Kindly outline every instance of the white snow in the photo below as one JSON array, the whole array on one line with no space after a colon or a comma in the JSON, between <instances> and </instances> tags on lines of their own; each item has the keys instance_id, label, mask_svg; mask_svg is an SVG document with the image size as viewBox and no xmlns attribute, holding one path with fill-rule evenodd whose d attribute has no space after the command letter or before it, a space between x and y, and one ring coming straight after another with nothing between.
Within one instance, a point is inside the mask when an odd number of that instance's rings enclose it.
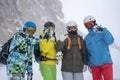
<instances>
[{"instance_id":1,"label":"white snow","mask_svg":"<svg viewBox=\"0 0 120 80\"><path fill-rule=\"evenodd\" d=\"M34 0L39 6L42 10L43 9L46 8L42 5L41 4L38 0Z\"/></svg>"},{"instance_id":2,"label":"white snow","mask_svg":"<svg viewBox=\"0 0 120 80\"><path fill-rule=\"evenodd\" d=\"M64 23L65 23L65 20L64 20L58 16L56 14L56 16L58 19L59 20Z\"/></svg>"},{"instance_id":3,"label":"white snow","mask_svg":"<svg viewBox=\"0 0 120 80\"><path fill-rule=\"evenodd\" d=\"M119 53L120 55L119 51L113 48L110 48L111 54L113 61L114 75L114 80L120 80L120 71L119 73L120 69L120 63L119 65L120 57ZM41 74L39 70L39 64L37 63L33 60L33 80L43 80ZM6 70L6 66L5 65L1 65L0 63L0 78L3 80L7 80ZM60 60L57 66L57 80L64 80L62 79L61 70L61 62ZM87 79L92 80L92 77L90 72L89 71L85 71L87 72L84 72L84 80L89 80Z\"/></svg>"},{"instance_id":4,"label":"white snow","mask_svg":"<svg viewBox=\"0 0 120 80\"><path fill-rule=\"evenodd\" d=\"M39 64L33 61L33 80L43 80L41 74L39 70ZM3 80L7 80L6 70L6 66L2 64L0 64L0 77L1 79L0 80L2 79ZM61 68L60 63L57 65L57 80L62 80L62 78L60 68Z\"/></svg>"},{"instance_id":5,"label":"white snow","mask_svg":"<svg viewBox=\"0 0 120 80\"><path fill-rule=\"evenodd\" d=\"M34 11L32 12L35 17L36 13L36 12Z\"/></svg>"},{"instance_id":6,"label":"white snow","mask_svg":"<svg viewBox=\"0 0 120 80\"><path fill-rule=\"evenodd\" d=\"M87 31L83 26L83 25L82 21L84 17L90 14L94 15L99 22L104 26L105 25L107 25L107 27L113 34L114 35L118 45L120 44L120 42L119 33L120 33L118 28L119 24L119 20L120 16L119 15L120 11L116 9L120 8L119 7L119 0L97 0L99 1L95 0L83 0L85 1L77 0L59 0L62 1L63 5L63 10L65 17L67 21L72 19L77 21L79 25L80 25L79 30L85 33L87 33ZM120 62L119 64L120 58L120 51L114 48L110 48L111 54L113 61L114 78L114 80L120 80ZM43 80L41 74L39 70L39 66L38 63L37 63L33 61L33 80ZM6 70L6 66L1 64L0 65L0 80L7 80ZM61 69L61 62L59 62L59 64L57 66L57 80L62 80ZM91 73L89 71L85 71L87 72L84 72L84 80L92 80ZM42 6L38 1L39 0L35 0L35 2L39 5L40 5L40 8L46 8ZM47 16L43 16L42 19L43 21L47 21L48 20ZM60 21L64 22L58 15L57 17ZM19 0L17 0L17 5L21 4L20 3ZM13 32L9 29L7 29L8 32ZM22 24L21 20L20 23L21 24ZM34 11L33 14L35 15ZM114 2L114 6L113 4ZM20 9L19 7L18 9ZM0 45L1 47L1 43ZM114 16L111 16L112 15ZM16 20L15 21L16 23Z\"/></svg>"},{"instance_id":7,"label":"white snow","mask_svg":"<svg viewBox=\"0 0 120 80\"><path fill-rule=\"evenodd\" d=\"M8 32L13 33L13 31L9 29L7 29Z\"/></svg>"},{"instance_id":8,"label":"white snow","mask_svg":"<svg viewBox=\"0 0 120 80\"><path fill-rule=\"evenodd\" d=\"M120 58L120 51L117 50L113 48L110 48L111 54L111 56L113 60L113 65L114 77L115 78L120 78L120 62L119 64ZM119 79L119 80L120 80L120 79Z\"/></svg>"},{"instance_id":9,"label":"white snow","mask_svg":"<svg viewBox=\"0 0 120 80\"><path fill-rule=\"evenodd\" d=\"M18 27L16 27L16 30L20 30L20 28Z\"/></svg>"},{"instance_id":10,"label":"white snow","mask_svg":"<svg viewBox=\"0 0 120 80\"><path fill-rule=\"evenodd\" d=\"M0 65L0 79L3 80L7 80L6 71L6 66L1 64Z\"/></svg>"},{"instance_id":11,"label":"white snow","mask_svg":"<svg viewBox=\"0 0 120 80\"><path fill-rule=\"evenodd\" d=\"M20 1L18 0L16 2L17 5L20 5Z\"/></svg>"}]
</instances>

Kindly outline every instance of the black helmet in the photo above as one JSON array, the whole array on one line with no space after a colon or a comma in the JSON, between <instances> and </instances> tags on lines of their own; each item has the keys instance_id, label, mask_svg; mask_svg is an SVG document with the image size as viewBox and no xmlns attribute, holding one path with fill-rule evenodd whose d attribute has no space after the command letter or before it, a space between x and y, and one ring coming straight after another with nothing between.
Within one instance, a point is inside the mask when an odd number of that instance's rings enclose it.
<instances>
[{"instance_id":1,"label":"black helmet","mask_svg":"<svg viewBox=\"0 0 120 80\"><path fill-rule=\"evenodd\" d=\"M48 23L47 21L44 25L45 28L51 27L55 28L55 26L53 22L48 21Z\"/></svg>"}]
</instances>

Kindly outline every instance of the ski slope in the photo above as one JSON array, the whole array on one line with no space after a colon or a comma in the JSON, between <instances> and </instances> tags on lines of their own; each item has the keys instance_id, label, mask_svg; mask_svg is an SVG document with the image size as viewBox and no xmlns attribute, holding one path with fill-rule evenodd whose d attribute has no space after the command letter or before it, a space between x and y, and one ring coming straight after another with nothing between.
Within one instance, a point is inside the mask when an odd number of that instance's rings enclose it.
<instances>
[{"instance_id":1,"label":"ski slope","mask_svg":"<svg viewBox=\"0 0 120 80\"><path fill-rule=\"evenodd\" d=\"M120 80L120 65L119 60L120 62L120 55L119 51L113 48L110 48L111 54L113 61L114 75L114 80ZM33 60L33 80L43 80L41 74L39 70L39 64L37 63ZM6 66L1 64L0 65L0 80L7 80L6 70ZM64 80L62 79L61 70L61 62L60 60L57 66L57 80ZM87 79L92 80L92 77L90 72L89 71L85 71L87 72L84 72L84 80L89 80Z\"/></svg>"}]
</instances>

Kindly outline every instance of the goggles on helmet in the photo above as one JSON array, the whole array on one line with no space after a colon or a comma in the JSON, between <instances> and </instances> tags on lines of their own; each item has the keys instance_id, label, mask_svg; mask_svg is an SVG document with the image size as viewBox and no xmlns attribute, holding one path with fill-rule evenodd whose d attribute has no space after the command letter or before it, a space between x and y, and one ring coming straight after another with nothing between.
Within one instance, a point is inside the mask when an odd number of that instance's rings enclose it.
<instances>
[{"instance_id":1,"label":"goggles on helmet","mask_svg":"<svg viewBox=\"0 0 120 80\"><path fill-rule=\"evenodd\" d=\"M68 26L67 29L68 32L72 31L76 31L77 29L77 27L75 26Z\"/></svg>"},{"instance_id":2,"label":"goggles on helmet","mask_svg":"<svg viewBox=\"0 0 120 80\"><path fill-rule=\"evenodd\" d=\"M90 28L90 27L94 26L94 22L92 21L91 21L84 23L84 24L86 28Z\"/></svg>"},{"instance_id":3,"label":"goggles on helmet","mask_svg":"<svg viewBox=\"0 0 120 80\"><path fill-rule=\"evenodd\" d=\"M34 28L29 26L26 30L29 34L30 33L35 34L33 33L37 30Z\"/></svg>"}]
</instances>

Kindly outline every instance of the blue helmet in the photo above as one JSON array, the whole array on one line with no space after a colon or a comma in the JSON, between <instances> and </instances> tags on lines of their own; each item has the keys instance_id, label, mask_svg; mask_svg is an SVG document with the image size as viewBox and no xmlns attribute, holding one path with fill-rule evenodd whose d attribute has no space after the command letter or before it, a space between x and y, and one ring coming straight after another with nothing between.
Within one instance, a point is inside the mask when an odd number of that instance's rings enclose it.
<instances>
[{"instance_id":1,"label":"blue helmet","mask_svg":"<svg viewBox=\"0 0 120 80\"><path fill-rule=\"evenodd\" d=\"M24 24L23 31L27 31L25 30L29 27L33 27L35 30L36 28L37 27L35 23L31 21L28 21Z\"/></svg>"}]
</instances>

